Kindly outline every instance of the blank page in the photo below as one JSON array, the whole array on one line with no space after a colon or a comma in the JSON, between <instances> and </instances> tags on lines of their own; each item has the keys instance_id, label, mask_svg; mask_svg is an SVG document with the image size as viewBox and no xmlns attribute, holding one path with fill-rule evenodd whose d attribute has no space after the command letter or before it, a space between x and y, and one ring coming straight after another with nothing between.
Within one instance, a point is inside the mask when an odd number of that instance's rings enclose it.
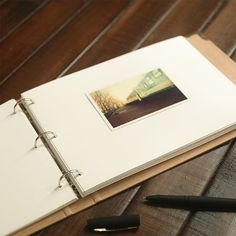
<instances>
[{"instance_id":1,"label":"blank page","mask_svg":"<svg viewBox=\"0 0 236 236\"><path fill-rule=\"evenodd\" d=\"M56 132L58 137L52 141L59 151L71 169L79 169L83 174L77 178L81 188L81 192L85 195L134 173L156 164L212 139L235 128L236 120L236 109L232 109L232 104L236 104L236 86L207 60L183 37L176 37L121 56L38 87L24 93L23 96L33 99L36 103L29 107L44 128ZM161 101L169 105L169 98L174 99L182 94L187 98L157 111L139 118L113 129L108 125L108 120L125 119L149 109L156 102ZM87 94L101 96L101 107L113 102L118 108L113 112L106 112L107 121ZM147 88L155 85L155 81L151 80L155 75L159 78L158 82L161 88L166 84L170 84L168 90L163 89L158 93L153 92L146 100L141 97L155 90L149 89L147 93L145 88L141 90L142 81ZM126 93L127 101L131 100L129 104L119 108L119 102L115 101L122 98L119 91ZM127 90L132 84L133 90L129 92ZM166 81L166 76L173 82ZM161 75L162 71L167 76ZM139 103L141 108L137 109Z\"/></svg>"},{"instance_id":2,"label":"blank page","mask_svg":"<svg viewBox=\"0 0 236 236\"><path fill-rule=\"evenodd\" d=\"M44 146L40 145L36 150L34 147L34 140L38 136L22 111L17 107L17 114L13 114L13 108L15 104L15 100L10 100L0 106L0 184L1 188L0 207L0 235L5 235L13 232L43 217L76 199L75 195L68 185L60 189L57 186L61 173L54 161Z\"/></svg>"}]
</instances>

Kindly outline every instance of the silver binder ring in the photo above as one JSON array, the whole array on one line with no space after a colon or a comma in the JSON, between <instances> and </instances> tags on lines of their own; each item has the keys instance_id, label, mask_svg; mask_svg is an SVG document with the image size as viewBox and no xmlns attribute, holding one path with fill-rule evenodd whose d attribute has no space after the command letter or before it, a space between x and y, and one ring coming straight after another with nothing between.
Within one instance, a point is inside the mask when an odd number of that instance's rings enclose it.
<instances>
[{"instance_id":1,"label":"silver binder ring","mask_svg":"<svg viewBox=\"0 0 236 236\"><path fill-rule=\"evenodd\" d=\"M35 140L34 145L35 148L39 147L37 145L38 141L41 137L45 137L45 136L50 140L54 138L56 138L56 136L54 132L50 131L46 131L44 132L39 134ZM52 135L50 137L47 135Z\"/></svg>"},{"instance_id":2,"label":"silver binder ring","mask_svg":"<svg viewBox=\"0 0 236 236\"><path fill-rule=\"evenodd\" d=\"M61 181L62 183L63 177L64 179L67 175L72 174L76 174L76 176L80 176L83 174L81 172L76 169L71 169L73 170L70 170L64 173L60 178L58 182L58 187L61 188L62 186Z\"/></svg>"},{"instance_id":3,"label":"silver binder ring","mask_svg":"<svg viewBox=\"0 0 236 236\"><path fill-rule=\"evenodd\" d=\"M24 101L28 103L26 104L29 105L34 104L34 101L32 99L28 98L22 98L18 100L17 100L15 105L14 106L13 110L14 108L14 115L16 112L16 108L18 105L23 103Z\"/></svg>"}]
</instances>

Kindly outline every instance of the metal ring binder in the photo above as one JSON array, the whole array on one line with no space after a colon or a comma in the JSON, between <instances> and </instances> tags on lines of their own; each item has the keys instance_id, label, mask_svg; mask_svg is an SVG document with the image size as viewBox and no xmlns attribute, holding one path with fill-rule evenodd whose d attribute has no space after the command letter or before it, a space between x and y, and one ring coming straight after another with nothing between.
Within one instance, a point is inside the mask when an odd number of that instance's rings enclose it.
<instances>
[{"instance_id":1,"label":"metal ring binder","mask_svg":"<svg viewBox=\"0 0 236 236\"><path fill-rule=\"evenodd\" d=\"M25 101L30 103L28 105L34 104L34 101L32 99L28 98L22 98L18 100L17 100L15 105L14 106L13 110L14 108L14 115L16 113L16 109L17 105L20 105L18 104L22 103L22 101Z\"/></svg>"},{"instance_id":2,"label":"metal ring binder","mask_svg":"<svg viewBox=\"0 0 236 236\"><path fill-rule=\"evenodd\" d=\"M69 174L78 173L76 174L80 176L83 174L81 172L76 169L71 169L73 170L70 170L64 173L60 178L58 182L58 187L61 188L62 187L61 182L63 178L64 178Z\"/></svg>"},{"instance_id":3,"label":"metal ring binder","mask_svg":"<svg viewBox=\"0 0 236 236\"><path fill-rule=\"evenodd\" d=\"M44 132L39 134L35 140L34 145L35 148L37 148L37 143L40 138L48 134L52 134L52 137L48 139L50 139L50 140L54 138L56 138L56 136L54 132L50 131L46 131Z\"/></svg>"}]
</instances>

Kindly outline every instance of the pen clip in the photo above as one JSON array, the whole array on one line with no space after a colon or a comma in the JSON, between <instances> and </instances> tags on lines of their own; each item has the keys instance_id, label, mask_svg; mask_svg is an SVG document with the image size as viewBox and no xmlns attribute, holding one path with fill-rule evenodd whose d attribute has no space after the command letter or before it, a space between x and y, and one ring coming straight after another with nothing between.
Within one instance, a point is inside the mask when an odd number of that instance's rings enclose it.
<instances>
[{"instance_id":1,"label":"pen clip","mask_svg":"<svg viewBox=\"0 0 236 236\"><path fill-rule=\"evenodd\" d=\"M128 230L133 229L137 229L140 224L140 219L139 215L123 215L119 216L113 216L105 217L90 219L88 220L87 225L88 229L92 230L95 232L110 232Z\"/></svg>"},{"instance_id":2,"label":"pen clip","mask_svg":"<svg viewBox=\"0 0 236 236\"><path fill-rule=\"evenodd\" d=\"M138 227L137 226L133 226L133 227L120 228L114 229L101 228L97 228L93 229L93 231L100 232L111 232L120 231L133 229L137 229Z\"/></svg>"}]
</instances>

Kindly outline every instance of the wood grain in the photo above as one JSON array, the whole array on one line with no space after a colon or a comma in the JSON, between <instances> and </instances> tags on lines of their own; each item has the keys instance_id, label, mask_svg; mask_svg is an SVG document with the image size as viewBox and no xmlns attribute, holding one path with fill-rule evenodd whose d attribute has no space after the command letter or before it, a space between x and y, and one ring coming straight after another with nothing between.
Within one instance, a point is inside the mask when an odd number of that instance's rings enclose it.
<instances>
[{"instance_id":1,"label":"wood grain","mask_svg":"<svg viewBox=\"0 0 236 236\"><path fill-rule=\"evenodd\" d=\"M196 0L190 1L186 0L182 0L176 7L168 16L149 36L145 41L144 45L148 45L155 42L179 35L187 36L201 31L212 19L222 8L226 4L226 0L212 0L208 1L202 0Z\"/></svg>"},{"instance_id":2,"label":"wood grain","mask_svg":"<svg viewBox=\"0 0 236 236\"><path fill-rule=\"evenodd\" d=\"M125 25L123 17L115 26L95 45L71 67L67 73L71 73L106 60L142 46L148 45L155 42L174 36L183 34L184 35L192 34L198 30L209 16L220 7L216 4L222 1L213 0L209 6L204 0L192 1L188 5L186 1L171 2L175 6L170 8L170 3L165 2L168 6L163 6L163 2L159 1L162 7L160 7L154 0L153 10L154 8L159 16L154 25L150 26L148 31L133 43L129 37L129 34L136 35L137 31L132 30L128 28L129 26ZM121 34L120 25L124 25L125 31L128 27L127 34ZM196 11L196 7L198 11L205 6L204 12L199 15L194 14ZM142 27L143 22L137 24ZM132 22L133 18L130 18L129 22ZM115 50L122 53L114 53ZM158 12L159 10L163 13L162 14ZM147 41L143 42L144 38ZM118 30L115 30L117 26Z\"/></svg>"},{"instance_id":3,"label":"wood grain","mask_svg":"<svg viewBox=\"0 0 236 236\"><path fill-rule=\"evenodd\" d=\"M21 92L29 89L49 81L53 79L80 53L90 44L94 42L92 41L114 20L127 5L129 2L126 0L116 0L112 1L104 0L102 5L100 0L98 1L94 1L70 22L52 39L43 47L28 61L1 86L0 91L1 96L0 101L2 102L7 100L11 97L19 97Z\"/></svg>"},{"instance_id":4,"label":"wood grain","mask_svg":"<svg viewBox=\"0 0 236 236\"><path fill-rule=\"evenodd\" d=\"M46 4L47 0L33 0L29 1L25 0L20 0L14 1L10 0L12 1L7 1L3 3L0 7L0 41L16 29L16 27L20 25L21 23L27 19L36 11L45 4Z\"/></svg>"},{"instance_id":5,"label":"wood grain","mask_svg":"<svg viewBox=\"0 0 236 236\"><path fill-rule=\"evenodd\" d=\"M99 41L94 44L86 53L87 54L82 55L68 67L64 74L68 74L82 69L104 61L128 52L134 49L142 38L148 33L150 29L157 24L157 22L161 21L166 12L168 12L171 7L177 3L177 0L157 1L148 1L138 0L133 3L127 10L119 20L101 37Z\"/></svg>"},{"instance_id":6,"label":"wood grain","mask_svg":"<svg viewBox=\"0 0 236 236\"><path fill-rule=\"evenodd\" d=\"M235 49L236 43L236 19L235 15L236 9L236 0L232 0L228 2L228 3L219 13L212 23L203 31L202 35L213 41L216 45L222 49L222 50L231 55Z\"/></svg>"},{"instance_id":7,"label":"wood grain","mask_svg":"<svg viewBox=\"0 0 236 236\"><path fill-rule=\"evenodd\" d=\"M205 212L196 212L188 223L183 230L182 235L212 235L219 236L223 235L232 236L236 234L236 214L234 213ZM227 153L227 157L219 168L215 174L215 177L212 182L210 188L208 188L205 194L206 196L221 197L232 198L236 199L236 143L234 142L231 146Z\"/></svg>"},{"instance_id":8,"label":"wood grain","mask_svg":"<svg viewBox=\"0 0 236 236\"><path fill-rule=\"evenodd\" d=\"M80 7L83 5L81 0L62 0L58 1L51 1L32 16L30 20L23 23L20 28L19 28L6 39L0 43L1 65L0 84L7 80L10 74L17 70L26 61L51 37L59 30L72 15L79 11Z\"/></svg>"}]
</instances>

